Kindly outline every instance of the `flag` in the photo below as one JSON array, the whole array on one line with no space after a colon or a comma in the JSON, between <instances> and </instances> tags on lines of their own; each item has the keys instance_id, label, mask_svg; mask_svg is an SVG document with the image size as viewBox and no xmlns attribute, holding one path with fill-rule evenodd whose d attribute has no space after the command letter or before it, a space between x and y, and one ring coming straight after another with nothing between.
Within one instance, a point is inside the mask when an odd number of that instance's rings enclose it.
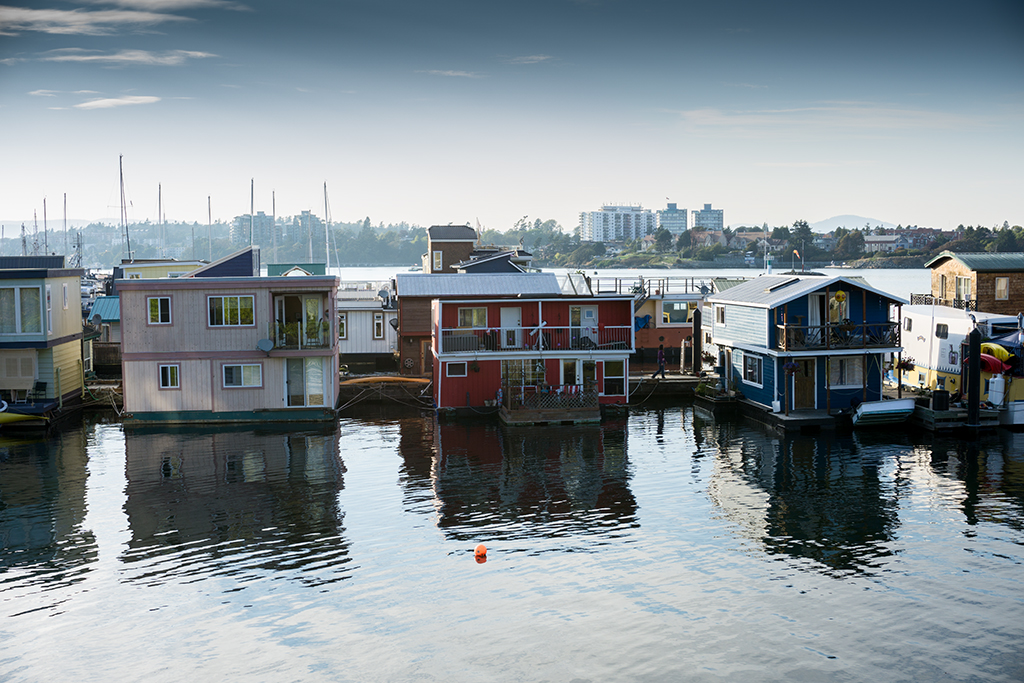
<instances>
[{"instance_id":1,"label":"flag","mask_svg":"<svg viewBox=\"0 0 1024 683\"><path fill-rule=\"evenodd\" d=\"M793 252L797 257L800 257L798 250L794 249Z\"/></svg>"}]
</instances>

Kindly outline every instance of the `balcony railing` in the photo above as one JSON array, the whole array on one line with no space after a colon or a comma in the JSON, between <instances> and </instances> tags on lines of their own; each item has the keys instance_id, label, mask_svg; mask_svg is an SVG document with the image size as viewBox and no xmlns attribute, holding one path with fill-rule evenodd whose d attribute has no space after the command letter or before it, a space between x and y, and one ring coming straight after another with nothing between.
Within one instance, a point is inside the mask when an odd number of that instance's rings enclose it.
<instances>
[{"instance_id":1,"label":"balcony railing","mask_svg":"<svg viewBox=\"0 0 1024 683\"><path fill-rule=\"evenodd\" d=\"M911 305L934 305L943 306L968 311L977 311L977 301L969 299L950 299L935 297L930 294L917 294L911 293L910 300Z\"/></svg>"},{"instance_id":2,"label":"balcony railing","mask_svg":"<svg viewBox=\"0 0 1024 683\"><path fill-rule=\"evenodd\" d=\"M600 350L633 350L633 326L562 327L529 327L477 328L450 328L441 330L440 353L532 351Z\"/></svg>"},{"instance_id":3,"label":"balcony railing","mask_svg":"<svg viewBox=\"0 0 1024 683\"><path fill-rule=\"evenodd\" d=\"M276 349L301 349L328 348L332 346L331 329L330 322L326 320L321 320L316 322L306 323L301 322L285 323L272 323L270 336Z\"/></svg>"},{"instance_id":4,"label":"balcony railing","mask_svg":"<svg viewBox=\"0 0 1024 683\"><path fill-rule=\"evenodd\" d=\"M502 403L507 410L564 410L594 408L599 408L597 387L585 387L581 385L506 385L502 387Z\"/></svg>"},{"instance_id":5,"label":"balcony railing","mask_svg":"<svg viewBox=\"0 0 1024 683\"><path fill-rule=\"evenodd\" d=\"M804 350L900 347L900 331L898 322L866 323L856 323L845 321L841 323L831 323L815 326L785 325L777 325L777 337L779 349L785 351Z\"/></svg>"}]
</instances>

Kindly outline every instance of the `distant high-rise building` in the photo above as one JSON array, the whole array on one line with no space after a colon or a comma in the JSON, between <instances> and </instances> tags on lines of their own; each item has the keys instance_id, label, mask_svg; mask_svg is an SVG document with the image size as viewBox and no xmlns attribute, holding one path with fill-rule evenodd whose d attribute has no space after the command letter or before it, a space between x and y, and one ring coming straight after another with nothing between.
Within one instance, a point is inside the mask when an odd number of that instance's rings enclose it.
<instances>
[{"instance_id":1,"label":"distant high-rise building","mask_svg":"<svg viewBox=\"0 0 1024 683\"><path fill-rule=\"evenodd\" d=\"M654 213L640 206L618 205L605 205L600 211L580 212L580 241L599 242L619 242L642 238L656 231L656 217Z\"/></svg>"},{"instance_id":2,"label":"distant high-rise building","mask_svg":"<svg viewBox=\"0 0 1024 683\"><path fill-rule=\"evenodd\" d=\"M258 211L255 216L245 214L234 218L230 227L230 238L233 245L240 246L250 245L250 229L252 233L251 244L269 249L273 245L274 233L277 228L273 217L267 215L262 211ZM280 237L279 230L276 235Z\"/></svg>"},{"instance_id":3,"label":"distant high-rise building","mask_svg":"<svg viewBox=\"0 0 1024 683\"><path fill-rule=\"evenodd\" d=\"M703 210L693 211L693 228L699 230L722 230L724 227L724 218L722 209L712 209L712 204L704 204Z\"/></svg>"},{"instance_id":4,"label":"distant high-rise building","mask_svg":"<svg viewBox=\"0 0 1024 683\"><path fill-rule=\"evenodd\" d=\"M657 211L657 221L659 229L664 229L677 236L684 232L688 229L688 213L686 209L678 209L676 203L667 203L667 209Z\"/></svg>"}]
</instances>

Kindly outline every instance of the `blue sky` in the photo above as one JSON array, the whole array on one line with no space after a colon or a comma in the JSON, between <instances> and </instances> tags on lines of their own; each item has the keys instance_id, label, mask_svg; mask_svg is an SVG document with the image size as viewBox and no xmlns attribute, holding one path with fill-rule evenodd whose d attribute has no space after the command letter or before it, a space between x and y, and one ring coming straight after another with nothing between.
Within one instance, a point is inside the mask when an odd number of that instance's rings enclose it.
<instances>
[{"instance_id":1,"label":"blue sky","mask_svg":"<svg viewBox=\"0 0 1024 683\"><path fill-rule=\"evenodd\" d=\"M206 222L208 196L215 220L248 212L253 179L256 209L285 215L308 209L323 215L323 183L328 185L332 219L419 223L477 222L503 231L525 214L575 227L579 212L614 203L724 208L727 224L782 224L846 214L945 228L963 224L1024 224L1024 2L867 2L853 3L730 1L709 3L578 0L500 2L135 0L55 1L0 5L0 121L4 135L0 182L0 220L30 221L46 199L50 221L59 220L65 192L71 218L93 219L118 216L118 156L123 154L130 219L156 220L160 184L167 219Z\"/></svg>"}]
</instances>

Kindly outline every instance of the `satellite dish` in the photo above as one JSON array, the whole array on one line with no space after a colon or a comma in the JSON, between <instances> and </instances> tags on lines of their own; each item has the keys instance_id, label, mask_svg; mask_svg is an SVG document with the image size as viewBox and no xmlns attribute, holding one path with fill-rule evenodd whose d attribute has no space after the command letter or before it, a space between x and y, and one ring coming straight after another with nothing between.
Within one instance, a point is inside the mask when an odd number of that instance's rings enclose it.
<instances>
[{"instance_id":1,"label":"satellite dish","mask_svg":"<svg viewBox=\"0 0 1024 683\"><path fill-rule=\"evenodd\" d=\"M708 294L710 290L707 286L702 284L700 288L700 292L703 296Z\"/></svg>"},{"instance_id":2,"label":"satellite dish","mask_svg":"<svg viewBox=\"0 0 1024 683\"><path fill-rule=\"evenodd\" d=\"M377 291L377 296L382 299L387 299L391 296L389 290L384 289Z\"/></svg>"},{"instance_id":3,"label":"satellite dish","mask_svg":"<svg viewBox=\"0 0 1024 683\"><path fill-rule=\"evenodd\" d=\"M392 318L389 320L389 324L397 331L399 326L399 322L397 318Z\"/></svg>"},{"instance_id":4,"label":"satellite dish","mask_svg":"<svg viewBox=\"0 0 1024 683\"><path fill-rule=\"evenodd\" d=\"M274 344L273 340L265 338L266 339L261 339L257 342L257 346L258 350L268 353L274 348Z\"/></svg>"}]
</instances>

